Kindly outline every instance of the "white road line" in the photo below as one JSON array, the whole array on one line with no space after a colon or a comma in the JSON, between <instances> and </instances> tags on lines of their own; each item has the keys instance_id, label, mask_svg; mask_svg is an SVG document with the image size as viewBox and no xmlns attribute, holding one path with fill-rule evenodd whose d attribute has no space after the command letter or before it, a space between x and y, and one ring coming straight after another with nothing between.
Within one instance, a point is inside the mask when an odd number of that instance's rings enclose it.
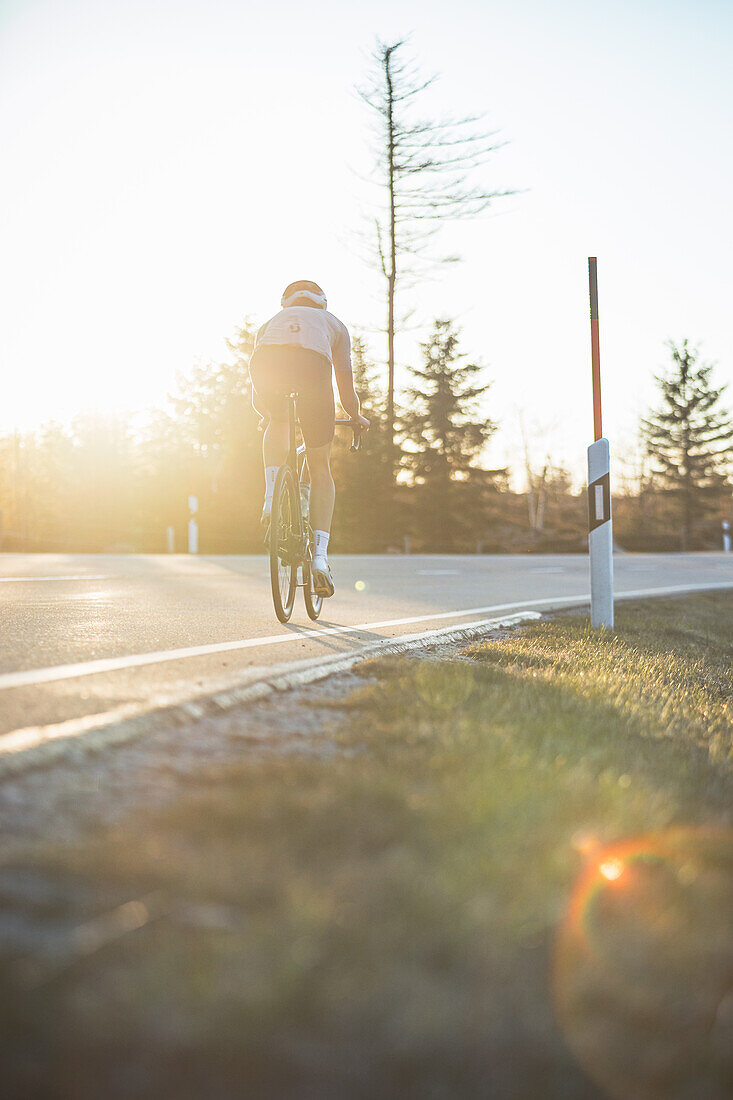
<instances>
[{"instance_id":1,"label":"white road line","mask_svg":"<svg viewBox=\"0 0 733 1100\"><path fill-rule=\"evenodd\" d=\"M565 595L437 613L424 613L417 616L349 625L306 629L289 633L138 654L115 658L105 658L71 664L19 671L0 675L0 690L55 682L102 673L108 673L173 661L303 640L413 624L531 608L546 609L588 603L590 599L588 592L577 596ZM616 593L618 599L681 594L687 592L733 588L733 581L660 587Z\"/></svg>"},{"instance_id":2,"label":"white road line","mask_svg":"<svg viewBox=\"0 0 733 1100\"><path fill-rule=\"evenodd\" d=\"M427 576L448 575L459 575L461 571L450 569L439 569L435 570L418 570L417 575Z\"/></svg>"},{"instance_id":3,"label":"white road line","mask_svg":"<svg viewBox=\"0 0 733 1100\"><path fill-rule=\"evenodd\" d=\"M68 576L39 576L17 577L0 577L0 583L15 583L38 582L61 581L71 582L78 581L96 581L109 579L108 575L70 575Z\"/></svg>"},{"instance_id":4,"label":"white road line","mask_svg":"<svg viewBox=\"0 0 733 1100\"><path fill-rule=\"evenodd\" d=\"M126 704L111 711L89 715L45 726L20 728L0 736L0 779L73 753L124 744L152 732L156 720L172 725L190 722L210 714L220 714L243 704L261 700L274 692L314 683L335 673L346 671L365 658L386 653L403 653L437 644L472 640L488 631L541 617L539 612L529 611L517 614L384 639L369 643L349 652L303 660L262 668L257 679L234 684L208 695L193 697L187 694L153 696L144 703Z\"/></svg>"}]
</instances>

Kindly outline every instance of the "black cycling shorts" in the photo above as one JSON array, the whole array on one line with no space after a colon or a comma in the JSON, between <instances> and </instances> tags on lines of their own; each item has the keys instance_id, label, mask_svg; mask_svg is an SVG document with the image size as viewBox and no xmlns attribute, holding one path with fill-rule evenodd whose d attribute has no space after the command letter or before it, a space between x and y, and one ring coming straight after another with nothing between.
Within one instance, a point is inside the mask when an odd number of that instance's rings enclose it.
<instances>
[{"instance_id":1,"label":"black cycling shorts","mask_svg":"<svg viewBox=\"0 0 733 1100\"><path fill-rule=\"evenodd\" d=\"M250 364L250 373L253 387L252 400L254 408L261 416L269 417L274 421L287 421L288 415L286 397L292 393L297 393L297 413L306 447L318 447L332 443L335 432L335 405L333 392L331 363L319 354L311 350L291 345L263 345L255 351Z\"/></svg>"}]
</instances>

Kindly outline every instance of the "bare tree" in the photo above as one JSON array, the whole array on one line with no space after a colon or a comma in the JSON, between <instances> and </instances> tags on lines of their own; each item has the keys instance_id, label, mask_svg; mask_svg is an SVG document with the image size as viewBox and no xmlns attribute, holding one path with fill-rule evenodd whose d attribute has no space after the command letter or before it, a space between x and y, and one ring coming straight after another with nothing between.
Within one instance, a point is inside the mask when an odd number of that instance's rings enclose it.
<instances>
[{"instance_id":1,"label":"bare tree","mask_svg":"<svg viewBox=\"0 0 733 1100\"><path fill-rule=\"evenodd\" d=\"M527 486L527 500L529 516L529 524L533 535L540 535L544 526L544 520L547 497L546 485L551 458L547 455L542 469L534 468L531 460L529 444L523 415L520 411L519 421L524 453L524 461Z\"/></svg>"},{"instance_id":2,"label":"bare tree","mask_svg":"<svg viewBox=\"0 0 733 1100\"><path fill-rule=\"evenodd\" d=\"M459 259L455 256L438 258L428 249L432 239L447 222L481 215L495 198L513 193L488 189L482 184L472 185L471 179L498 147L493 135L480 127L481 115L437 120L420 118L415 112L422 93L432 85L437 77L422 77L414 61L403 58L404 40L388 44L378 41L372 57L372 69L367 85L356 90L374 114L374 147L376 170L385 201L375 221L377 262L387 285L387 311L388 367L386 413L388 437L394 457L395 393L395 297L401 277L416 274L416 259L421 257L431 263Z\"/></svg>"},{"instance_id":3,"label":"bare tree","mask_svg":"<svg viewBox=\"0 0 733 1100\"><path fill-rule=\"evenodd\" d=\"M561 426L557 419L540 422L534 420L527 424L523 410L519 407L516 411L523 452L529 525L533 537L539 539L544 532L548 508L556 498L570 488L570 477L564 466L553 463L551 456L558 448L558 432Z\"/></svg>"}]
</instances>

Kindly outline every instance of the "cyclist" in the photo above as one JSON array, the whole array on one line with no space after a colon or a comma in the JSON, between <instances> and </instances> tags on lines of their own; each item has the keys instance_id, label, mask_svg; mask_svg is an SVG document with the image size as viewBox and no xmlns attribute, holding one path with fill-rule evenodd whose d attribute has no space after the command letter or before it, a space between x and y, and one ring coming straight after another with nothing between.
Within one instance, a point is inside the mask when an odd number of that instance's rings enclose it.
<instances>
[{"instance_id":1,"label":"cyclist","mask_svg":"<svg viewBox=\"0 0 733 1100\"><path fill-rule=\"evenodd\" d=\"M335 411L332 376L334 370L341 406L362 432L369 429L369 420L360 414L360 401L354 389L349 333L345 325L327 310L326 295L317 283L301 280L288 285L282 295L281 310L258 330L250 364L253 406L266 423L263 441L265 476L265 498L262 516L263 528L269 526L275 481L279 467L286 461L288 445L287 395L297 391L297 412L305 442L311 486L309 517L314 533L313 588L317 595L327 597L335 592L327 554L335 494L335 488L330 468L330 452L335 430Z\"/></svg>"}]
</instances>

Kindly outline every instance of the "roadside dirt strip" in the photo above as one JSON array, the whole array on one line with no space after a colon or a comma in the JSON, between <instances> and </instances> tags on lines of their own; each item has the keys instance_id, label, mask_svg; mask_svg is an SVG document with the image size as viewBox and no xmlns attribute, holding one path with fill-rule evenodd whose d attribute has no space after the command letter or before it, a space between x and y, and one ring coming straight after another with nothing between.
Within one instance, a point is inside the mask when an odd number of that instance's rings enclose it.
<instances>
[{"instance_id":1,"label":"roadside dirt strip","mask_svg":"<svg viewBox=\"0 0 733 1100\"><path fill-rule=\"evenodd\" d=\"M344 719L343 705L353 691L369 682L369 678L352 672L353 666L374 656L412 652L426 659L459 658L464 645L477 638L499 637L525 622L540 619L540 613L530 612L470 624L464 628L453 627L369 645L353 653L281 667L269 679L125 718L71 736L62 733L24 751L21 747L3 757L0 778L0 856L6 862L28 858L48 845L75 844L78 838L175 800L187 785L236 762L297 754L325 759L345 752L330 732Z\"/></svg>"},{"instance_id":2,"label":"roadside dirt strip","mask_svg":"<svg viewBox=\"0 0 733 1100\"><path fill-rule=\"evenodd\" d=\"M50 845L75 844L78 839L175 801L185 789L234 764L293 755L326 759L345 751L333 739L332 730L344 720L342 705L353 691L370 680L347 670L293 689L250 700L247 706L210 712L197 718L189 716L184 723L161 721L145 727L144 734L117 741L112 752L103 740L97 752L87 745L83 751L49 758L0 780L0 860L5 863L24 860ZM425 656L447 653L455 654L462 644L422 651Z\"/></svg>"}]
</instances>

